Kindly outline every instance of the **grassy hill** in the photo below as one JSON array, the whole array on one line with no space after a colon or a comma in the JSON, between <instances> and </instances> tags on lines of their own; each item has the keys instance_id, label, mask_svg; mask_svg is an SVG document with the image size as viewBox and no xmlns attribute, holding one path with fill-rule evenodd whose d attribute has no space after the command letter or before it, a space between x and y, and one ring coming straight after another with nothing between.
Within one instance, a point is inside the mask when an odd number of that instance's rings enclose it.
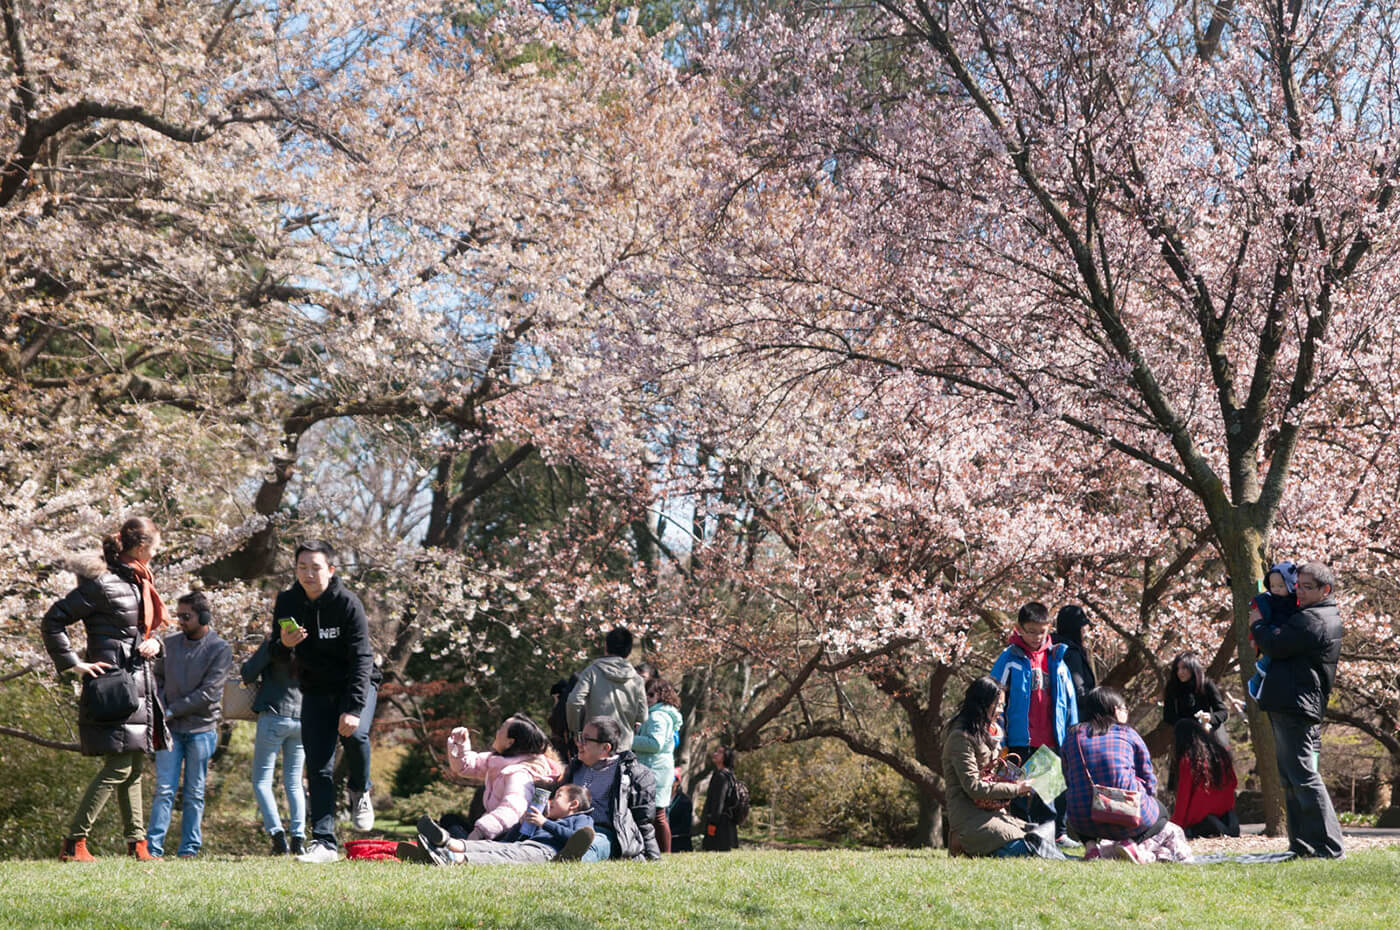
<instances>
[{"instance_id":1,"label":"grassy hill","mask_svg":"<svg viewBox=\"0 0 1400 930\"><path fill-rule=\"evenodd\" d=\"M117 857L82 866L51 861L0 864L0 928L158 928L256 930L497 927L578 930L585 928L877 927L882 928L1109 928L1145 926L1231 928L1394 928L1400 884L1400 846L1356 851L1341 862L1192 866L947 859L940 853L916 851L754 851L669 857L656 864L623 863L444 869L396 863L350 862L311 867L290 860L213 858L143 865Z\"/></svg>"}]
</instances>

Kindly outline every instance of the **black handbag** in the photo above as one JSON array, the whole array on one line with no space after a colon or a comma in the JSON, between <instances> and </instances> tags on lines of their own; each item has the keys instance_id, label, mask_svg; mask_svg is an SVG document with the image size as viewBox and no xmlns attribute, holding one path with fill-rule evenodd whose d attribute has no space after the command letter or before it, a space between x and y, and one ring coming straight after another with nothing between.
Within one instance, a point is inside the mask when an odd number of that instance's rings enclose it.
<instances>
[{"instance_id":1,"label":"black handbag","mask_svg":"<svg viewBox=\"0 0 1400 930\"><path fill-rule=\"evenodd\" d=\"M87 718L93 722L107 724L123 722L140 707L141 697L137 683L131 669L132 662L128 659L128 664L107 670L103 674L85 679L82 691L81 702L86 711Z\"/></svg>"}]
</instances>

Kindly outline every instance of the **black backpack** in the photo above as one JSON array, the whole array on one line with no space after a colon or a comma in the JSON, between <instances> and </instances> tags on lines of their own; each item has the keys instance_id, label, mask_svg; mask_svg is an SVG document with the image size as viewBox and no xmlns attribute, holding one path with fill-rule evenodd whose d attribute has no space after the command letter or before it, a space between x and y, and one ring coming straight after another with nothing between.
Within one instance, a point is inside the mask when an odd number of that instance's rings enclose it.
<instances>
[{"instance_id":1,"label":"black backpack","mask_svg":"<svg viewBox=\"0 0 1400 930\"><path fill-rule=\"evenodd\" d=\"M731 776L734 792L734 801L731 813L731 819L736 826L740 826L745 823L750 813L751 805L749 789L743 782Z\"/></svg>"}]
</instances>

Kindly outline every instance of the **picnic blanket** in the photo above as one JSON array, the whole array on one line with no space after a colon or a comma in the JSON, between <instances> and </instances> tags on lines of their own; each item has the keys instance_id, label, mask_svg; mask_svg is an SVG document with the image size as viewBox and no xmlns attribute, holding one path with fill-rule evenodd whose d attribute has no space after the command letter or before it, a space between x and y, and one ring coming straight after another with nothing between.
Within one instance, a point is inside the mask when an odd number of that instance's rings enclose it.
<instances>
[{"instance_id":1,"label":"picnic blanket","mask_svg":"<svg viewBox=\"0 0 1400 930\"><path fill-rule=\"evenodd\" d=\"M1187 864L1196 865L1205 865L1231 863L1236 864L1251 864L1284 862L1296 858L1295 854L1286 850L1282 851L1246 853L1219 853L1195 857Z\"/></svg>"}]
</instances>

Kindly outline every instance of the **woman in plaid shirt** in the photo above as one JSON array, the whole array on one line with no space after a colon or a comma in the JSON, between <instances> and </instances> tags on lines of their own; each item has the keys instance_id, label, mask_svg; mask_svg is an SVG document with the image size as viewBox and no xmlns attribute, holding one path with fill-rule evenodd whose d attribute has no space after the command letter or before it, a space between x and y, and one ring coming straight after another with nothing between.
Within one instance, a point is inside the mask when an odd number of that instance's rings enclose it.
<instances>
[{"instance_id":1,"label":"woman in plaid shirt","mask_svg":"<svg viewBox=\"0 0 1400 930\"><path fill-rule=\"evenodd\" d=\"M1154 796L1157 784L1150 753L1139 734L1127 724L1128 714L1122 695L1112 688L1100 687L1090 692L1084 701L1088 719L1070 730L1062 747L1062 769L1067 786L1068 825L1083 839L1105 839L1117 841L1141 841L1160 832L1167 820ZM1091 814L1094 784L1140 791L1139 817L1134 825L1124 825L1095 822Z\"/></svg>"}]
</instances>

